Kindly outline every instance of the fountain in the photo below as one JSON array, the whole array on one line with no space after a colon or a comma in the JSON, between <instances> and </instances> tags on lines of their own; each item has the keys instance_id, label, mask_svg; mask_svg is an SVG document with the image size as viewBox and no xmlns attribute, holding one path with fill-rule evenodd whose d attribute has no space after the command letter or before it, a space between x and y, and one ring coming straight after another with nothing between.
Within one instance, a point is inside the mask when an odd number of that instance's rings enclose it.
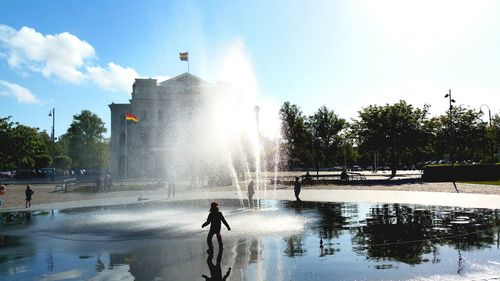
<instances>
[{"instance_id":1,"label":"fountain","mask_svg":"<svg viewBox=\"0 0 500 281\"><path fill-rule=\"evenodd\" d=\"M131 111L144 112L147 105L149 117L141 123L133 124L128 128L131 138L127 152L128 158L139 159L136 170L156 170L152 174L144 171L129 176L143 179L162 178L166 181L173 177L179 182L195 187L206 187L231 186L237 193L243 207L246 187L251 179L255 180L256 199L266 198L269 178L268 170L275 178L278 171L280 132L280 124L277 106L259 96L257 84L250 61L246 55L242 44L237 42L229 47L219 65L213 71L219 82L209 83L189 74L184 74L155 85L147 79L139 79L135 82ZM147 139L148 131L150 135L158 134L152 155L138 152L144 149L143 144L150 145L152 141ZM134 141L134 136L144 134L144 140ZM159 167L147 168L153 161ZM153 97L158 97L160 102L154 102ZM156 124L150 119L159 119ZM147 99L146 105L141 104Z\"/></svg>"}]
</instances>

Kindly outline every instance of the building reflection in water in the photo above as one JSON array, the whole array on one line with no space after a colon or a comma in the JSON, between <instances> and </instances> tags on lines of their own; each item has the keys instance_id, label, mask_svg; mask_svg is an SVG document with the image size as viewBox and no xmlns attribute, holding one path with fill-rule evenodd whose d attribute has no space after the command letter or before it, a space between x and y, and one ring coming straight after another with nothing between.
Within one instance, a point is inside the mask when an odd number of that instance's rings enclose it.
<instances>
[{"instance_id":1,"label":"building reflection in water","mask_svg":"<svg viewBox=\"0 0 500 281\"><path fill-rule=\"evenodd\" d=\"M391 268L402 268L401 262L411 266L422 264L437 264L432 268L442 267L441 263L453 262L453 271L459 274L469 271L463 268L470 256L466 252L488 248L500 248L500 219L498 210L476 209L388 204L325 203L305 202L299 204L278 201L278 209L287 215L291 214L302 218L292 221L305 224L299 231L272 233L249 232L225 237L225 251L207 257L205 241L197 233L173 238L117 242L108 248L87 249L83 250L78 263L96 276L108 274L121 274L139 280L281 280L293 279L304 269L297 269L296 263L310 262L309 266L315 266L319 255L321 263L336 263L344 257L338 254L353 253L364 257L373 264L365 273L375 269L390 272ZM0 276L19 272L22 265L32 266L40 261L34 258L26 259L40 254L37 240L0 235L0 250L26 248L22 251L0 251ZM0 218L4 224L29 226L45 215L20 212L13 214L1 214ZM61 257L48 246L43 260L46 272L59 271ZM358 260L352 258L347 265L355 267ZM323 269L319 264L315 271L321 273ZM63 244L54 240L53 245Z\"/></svg>"}]
</instances>

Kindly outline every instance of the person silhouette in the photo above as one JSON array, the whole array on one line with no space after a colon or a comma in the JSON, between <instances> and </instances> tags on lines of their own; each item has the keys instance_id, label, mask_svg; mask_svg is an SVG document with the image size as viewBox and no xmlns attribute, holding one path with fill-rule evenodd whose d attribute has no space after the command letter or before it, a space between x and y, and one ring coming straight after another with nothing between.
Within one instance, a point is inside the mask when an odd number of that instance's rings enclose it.
<instances>
[{"instance_id":1,"label":"person silhouette","mask_svg":"<svg viewBox=\"0 0 500 281\"><path fill-rule=\"evenodd\" d=\"M207 238L207 243L209 248L207 251L209 254L213 252L213 248L212 239L213 235L216 235L218 243L219 250L223 248L222 238L220 233L221 229L221 221L227 228L229 232L231 229L225 219L223 215L219 210L217 202L212 202L211 205L210 212L205 223L202 224L202 229L209 224L211 225Z\"/></svg>"},{"instance_id":2,"label":"person silhouette","mask_svg":"<svg viewBox=\"0 0 500 281\"><path fill-rule=\"evenodd\" d=\"M210 253L207 259L207 264L209 268L211 277L209 277L206 275L202 275L203 278L207 281L225 281L229 276L231 271L231 267L228 268L228 270L224 276L225 277L222 276L221 261L223 250L223 248L220 248L217 256L216 263L214 266L213 261L213 253Z\"/></svg>"},{"instance_id":3,"label":"person silhouette","mask_svg":"<svg viewBox=\"0 0 500 281\"><path fill-rule=\"evenodd\" d=\"M312 185L312 179L310 174L309 171L307 171L305 177L305 179L304 180L306 185Z\"/></svg>"},{"instance_id":4,"label":"person silhouette","mask_svg":"<svg viewBox=\"0 0 500 281\"><path fill-rule=\"evenodd\" d=\"M5 195L6 193L6 189L5 185L0 185L0 208L2 205L4 200L4 196L7 196Z\"/></svg>"},{"instance_id":5,"label":"person silhouette","mask_svg":"<svg viewBox=\"0 0 500 281\"><path fill-rule=\"evenodd\" d=\"M176 185L175 172L176 171L172 169L169 173L168 178L168 198L172 197L171 196L175 197Z\"/></svg>"},{"instance_id":6,"label":"person silhouette","mask_svg":"<svg viewBox=\"0 0 500 281\"><path fill-rule=\"evenodd\" d=\"M31 204L32 196L34 193L35 192L31 189L31 185L28 184L26 188L25 193L26 198L25 199L26 203L25 206L26 208L31 207Z\"/></svg>"},{"instance_id":7,"label":"person silhouette","mask_svg":"<svg viewBox=\"0 0 500 281\"><path fill-rule=\"evenodd\" d=\"M299 177L295 177L294 190L295 195L296 199L296 201L301 202L301 198L300 200L299 195L301 191L301 184L299 180Z\"/></svg>"},{"instance_id":8,"label":"person silhouette","mask_svg":"<svg viewBox=\"0 0 500 281\"><path fill-rule=\"evenodd\" d=\"M342 182L343 181L348 181L348 174L346 169L342 169L344 170L342 171L340 177Z\"/></svg>"},{"instance_id":9,"label":"person silhouette","mask_svg":"<svg viewBox=\"0 0 500 281\"><path fill-rule=\"evenodd\" d=\"M252 207L253 205L253 196L255 193L254 186L254 182L252 179L248 185L248 190L247 192L249 200L249 207Z\"/></svg>"}]
</instances>

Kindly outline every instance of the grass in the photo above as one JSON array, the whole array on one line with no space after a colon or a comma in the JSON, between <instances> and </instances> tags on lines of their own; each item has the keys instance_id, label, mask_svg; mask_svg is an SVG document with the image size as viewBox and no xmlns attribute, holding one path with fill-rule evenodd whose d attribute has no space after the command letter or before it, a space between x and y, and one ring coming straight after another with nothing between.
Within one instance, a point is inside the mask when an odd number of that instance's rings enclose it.
<instances>
[{"instance_id":1,"label":"grass","mask_svg":"<svg viewBox=\"0 0 500 281\"><path fill-rule=\"evenodd\" d=\"M475 184L490 185L496 185L500 186L500 180L496 180L498 181L465 181L461 183Z\"/></svg>"}]
</instances>

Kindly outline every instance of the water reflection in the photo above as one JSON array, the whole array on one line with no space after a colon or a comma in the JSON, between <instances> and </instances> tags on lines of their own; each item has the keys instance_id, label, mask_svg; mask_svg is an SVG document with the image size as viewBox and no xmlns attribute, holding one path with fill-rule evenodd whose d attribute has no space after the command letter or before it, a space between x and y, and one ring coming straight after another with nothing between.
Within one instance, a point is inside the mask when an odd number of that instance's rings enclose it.
<instances>
[{"instance_id":1,"label":"water reflection","mask_svg":"<svg viewBox=\"0 0 500 281\"><path fill-rule=\"evenodd\" d=\"M10 212L0 213L0 225L19 225L30 224L33 218L33 212L29 211L23 211L21 212ZM38 215L43 215L48 214L48 212L38 212Z\"/></svg>"},{"instance_id":2,"label":"water reflection","mask_svg":"<svg viewBox=\"0 0 500 281\"><path fill-rule=\"evenodd\" d=\"M0 240L0 279L30 280L42 275L47 281L62 274L82 280L96 279L105 280L109 275L120 279L146 280L331 280L333 275L343 280L375 279L380 280L408 279L413 276L441 274L467 275L471 270L471 262L485 263L491 261L497 262L500 251L499 212L494 210L450 208L394 204L321 203L303 202L299 205L292 202L271 201L260 204L263 208L254 210L227 209L228 220L237 227L224 235L225 251L207 255L204 234L199 228L199 220L205 218L205 202L192 204L201 207L188 210L189 202L176 205L147 205L150 209L128 207L121 211L118 207L57 211L54 215L24 212L1 215L2 220ZM154 234L137 239L136 234L146 230ZM158 231L175 235L157 235Z\"/></svg>"},{"instance_id":3,"label":"water reflection","mask_svg":"<svg viewBox=\"0 0 500 281\"><path fill-rule=\"evenodd\" d=\"M414 265L426 262L439 263L437 246L447 245L455 249L468 251L476 249L488 248L498 240L498 212L493 210L449 208L414 208L397 204L386 204L373 207L366 217L366 225L358 228L352 238L355 252L365 255L370 259L379 260L392 260ZM433 258L430 260L424 257L425 254L432 254Z\"/></svg>"},{"instance_id":4,"label":"water reflection","mask_svg":"<svg viewBox=\"0 0 500 281\"><path fill-rule=\"evenodd\" d=\"M218 252L218 253L215 265L213 262L213 256L214 258L213 252L210 252L210 253L207 259L207 263L210 273L210 277L204 274L202 276L205 280L216 281L225 281L229 276L231 272L231 268L230 266L224 276L222 276L221 261L223 252L223 248L220 248Z\"/></svg>"},{"instance_id":5,"label":"water reflection","mask_svg":"<svg viewBox=\"0 0 500 281\"><path fill-rule=\"evenodd\" d=\"M287 240L286 239L287 245L286 249L284 253L289 257L301 256L305 254L307 251L304 246L304 242L303 239L305 238L299 235L291 235L293 236L289 236Z\"/></svg>"}]
</instances>

